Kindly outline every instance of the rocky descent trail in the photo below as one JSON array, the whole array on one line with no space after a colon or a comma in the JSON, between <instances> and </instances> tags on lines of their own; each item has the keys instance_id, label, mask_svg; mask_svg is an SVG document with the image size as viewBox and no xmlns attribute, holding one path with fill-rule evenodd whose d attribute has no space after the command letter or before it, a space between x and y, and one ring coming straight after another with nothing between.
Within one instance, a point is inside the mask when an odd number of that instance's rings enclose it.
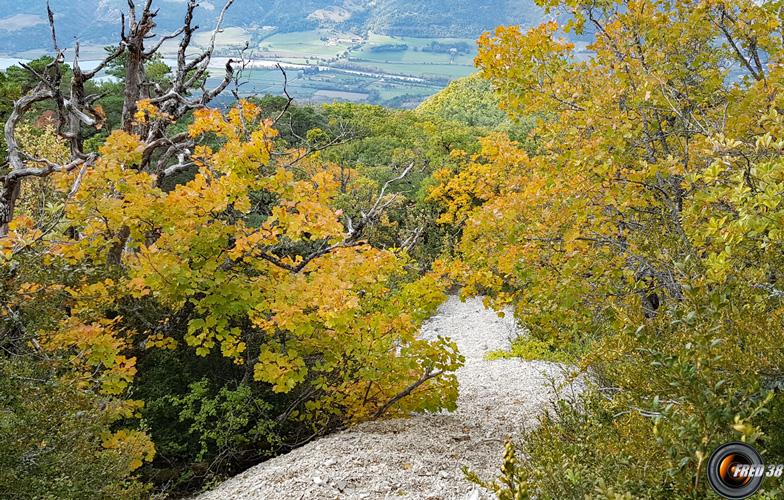
<instances>
[{"instance_id":1,"label":"rocky descent trail","mask_svg":"<svg viewBox=\"0 0 784 500\"><path fill-rule=\"evenodd\" d=\"M556 400L556 388L564 379L565 369L557 364L516 359L485 360L487 352L509 348L510 340L519 335L512 313L502 318L483 307L481 299L473 299L463 302L452 296L422 328L423 337L447 336L454 340L465 357L465 366L458 371L460 393L457 412L416 415L407 419L394 419L369 422L320 439L250 469L199 497L203 500L244 499L371 499L398 498L435 499L480 499L488 495L465 479L461 469L464 465L486 478L496 477L500 465L505 439L536 425L538 416ZM567 398L579 390L578 383L558 391Z\"/></svg>"}]
</instances>

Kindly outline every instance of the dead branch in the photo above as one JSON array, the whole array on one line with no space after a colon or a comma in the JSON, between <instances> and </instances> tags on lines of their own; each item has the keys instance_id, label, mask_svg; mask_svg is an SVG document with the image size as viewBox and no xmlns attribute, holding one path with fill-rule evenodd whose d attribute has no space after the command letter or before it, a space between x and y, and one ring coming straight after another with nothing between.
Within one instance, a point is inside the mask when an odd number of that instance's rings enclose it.
<instances>
[{"instance_id":1,"label":"dead branch","mask_svg":"<svg viewBox=\"0 0 784 500\"><path fill-rule=\"evenodd\" d=\"M48 0L46 5L48 22L50 27L50 31L51 37L53 44L53 48L55 52L60 52L57 40L53 11L51 9L49 1Z\"/></svg>"},{"instance_id":2,"label":"dead branch","mask_svg":"<svg viewBox=\"0 0 784 500\"><path fill-rule=\"evenodd\" d=\"M392 185L400 181L406 177L414 167L413 161L400 175L387 181L382 188L380 193L371 209L366 213L361 211L361 219L355 226L350 218L347 219L347 225L349 230L347 239L351 239L357 237L362 233L364 229L378 218L382 212L396 200L395 196L385 201L386 190Z\"/></svg>"},{"instance_id":3,"label":"dead branch","mask_svg":"<svg viewBox=\"0 0 784 500\"><path fill-rule=\"evenodd\" d=\"M23 65L38 82L34 88L15 102L3 129L8 151L8 169L0 178L0 237L6 236L23 178L35 176L41 177L56 172L67 172L78 168L80 172L73 186L71 195L78 189L85 172L96 160L96 155L84 153L83 130L98 125L102 115L93 107L102 95L87 95L86 84L119 57L126 55L125 79L122 118L122 129L143 137L144 149L142 169L154 166L160 179L188 167L193 143L181 134L171 137L167 133L171 125L191 111L206 106L228 87L235 77L234 66L235 60L229 59L225 66L225 76L215 87L207 89L204 85L218 35L222 30L226 14L235 0L226 0L211 35L208 48L194 56L189 54L193 34L199 27L193 25L194 12L198 5L195 0L188 0L183 24L173 32L161 37L150 47L145 47L146 42L154 36L155 21L158 11L152 8L152 0L146 0L138 7L133 0L128 0L128 13L122 15L118 45L91 71L83 71L80 66L80 45L76 42L71 85L67 95L61 88L65 55L58 42L53 11L47 2L47 11L55 59L41 72L28 65ZM22 151L15 137L17 127L36 104L50 101L54 105L57 118L56 133L70 144L70 161L59 164L31 156ZM165 89L151 85L144 66L154 58L165 42L179 38L176 68L171 86ZM161 117L144 124L135 123L137 101L149 98L162 111ZM167 165L174 158L180 159L175 165Z\"/></svg>"},{"instance_id":4,"label":"dead branch","mask_svg":"<svg viewBox=\"0 0 784 500\"><path fill-rule=\"evenodd\" d=\"M425 227L420 225L416 230L401 243L400 248L406 252L410 252L414 247L423 233L424 233Z\"/></svg>"},{"instance_id":5,"label":"dead branch","mask_svg":"<svg viewBox=\"0 0 784 500\"><path fill-rule=\"evenodd\" d=\"M287 100L286 104L277 117L273 120L273 126L276 125L289 109L294 99L288 92L288 80L287 73L279 63L277 63L276 66L280 71L284 77L283 90L285 97L286 95Z\"/></svg>"}]
</instances>

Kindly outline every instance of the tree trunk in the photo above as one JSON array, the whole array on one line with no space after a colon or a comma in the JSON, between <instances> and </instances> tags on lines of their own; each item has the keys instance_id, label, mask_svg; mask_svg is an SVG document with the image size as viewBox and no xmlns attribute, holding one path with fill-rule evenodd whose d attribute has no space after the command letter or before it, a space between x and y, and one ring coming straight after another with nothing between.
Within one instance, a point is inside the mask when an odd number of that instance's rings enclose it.
<instances>
[{"instance_id":1,"label":"tree trunk","mask_svg":"<svg viewBox=\"0 0 784 500\"><path fill-rule=\"evenodd\" d=\"M143 55L144 51L142 42L134 37L128 47L128 53L126 72L123 110L122 115L122 129L130 134L133 130L134 116L137 110L137 103L141 97L141 87L143 83L144 73L144 59Z\"/></svg>"},{"instance_id":2,"label":"tree trunk","mask_svg":"<svg viewBox=\"0 0 784 500\"><path fill-rule=\"evenodd\" d=\"M9 229L9 223L13 218L16 201L20 191L21 183L18 179L13 181L6 181L2 187L2 191L0 194L0 237L3 237L7 236Z\"/></svg>"},{"instance_id":3,"label":"tree trunk","mask_svg":"<svg viewBox=\"0 0 784 500\"><path fill-rule=\"evenodd\" d=\"M128 226L124 226L117 232L116 237L117 241L111 247L107 255L107 266L119 266L122 261L122 256L127 242L130 235L130 229Z\"/></svg>"}]
</instances>

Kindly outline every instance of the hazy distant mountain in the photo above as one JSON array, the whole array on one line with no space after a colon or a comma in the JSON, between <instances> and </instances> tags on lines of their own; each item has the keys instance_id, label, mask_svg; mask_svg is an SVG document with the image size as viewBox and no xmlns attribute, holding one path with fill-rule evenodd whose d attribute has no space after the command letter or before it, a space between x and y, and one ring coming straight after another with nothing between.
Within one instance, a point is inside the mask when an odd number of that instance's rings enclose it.
<instances>
[{"instance_id":1,"label":"hazy distant mountain","mask_svg":"<svg viewBox=\"0 0 784 500\"><path fill-rule=\"evenodd\" d=\"M329 26L360 31L371 30L378 33L422 37L473 37L500 24L531 24L540 18L540 13L530 0L237 0L227 15L227 26L276 26L282 31L297 31ZM108 42L116 40L121 12L127 10L127 0L50 0L56 16L59 35L64 45L77 38L85 42ZM24 50L49 48L49 40L45 0L0 0L0 53L16 53ZM164 33L178 26L184 12L185 0L155 0L155 5L161 10L157 19L160 33ZM203 0L198 10L197 21L204 29L210 28L224 0Z\"/></svg>"}]
</instances>

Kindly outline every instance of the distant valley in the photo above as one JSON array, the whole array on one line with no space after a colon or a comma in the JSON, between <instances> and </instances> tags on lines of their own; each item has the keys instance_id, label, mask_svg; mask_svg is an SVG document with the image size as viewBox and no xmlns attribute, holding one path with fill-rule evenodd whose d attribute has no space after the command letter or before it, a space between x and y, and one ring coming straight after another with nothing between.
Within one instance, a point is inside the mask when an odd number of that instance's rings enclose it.
<instances>
[{"instance_id":1,"label":"distant valley","mask_svg":"<svg viewBox=\"0 0 784 500\"><path fill-rule=\"evenodd\" d=\"M532 25L541 19L541 12L530 2L490 0L474 3L469 10L463 2L451 0L424 2L409 0L348 0L341 2L318 0L287 2L276 0L236 0L228 12L224 30L219 37L215 62L217 75L225 58L236 58L247 41L249 48L244 55L253 61L244 73L243 94L281 93L284 76L275 67L279 62L289 75L289 90L298 100L306 102L329 102L339 100L374 103L397 107L412 107L456 78L472 74L476 37L500 24ZM126 0L51 0L62 45L81 41L84 61L101 59L104 46L117 41L120 13L127 10ZM25 3L0 0L0 65L5 67L19 60L29 60L48 53L50 48L45 2L41 0ZM185 0L156 0L161 9L157 19L157 35L175 30L185 9ZM203 1L197 11L197 22L201 27L195 44L206 44L223 1ZM163 56L174 56L176 44L164 45Z\"/></svg>"}]
</instances>

